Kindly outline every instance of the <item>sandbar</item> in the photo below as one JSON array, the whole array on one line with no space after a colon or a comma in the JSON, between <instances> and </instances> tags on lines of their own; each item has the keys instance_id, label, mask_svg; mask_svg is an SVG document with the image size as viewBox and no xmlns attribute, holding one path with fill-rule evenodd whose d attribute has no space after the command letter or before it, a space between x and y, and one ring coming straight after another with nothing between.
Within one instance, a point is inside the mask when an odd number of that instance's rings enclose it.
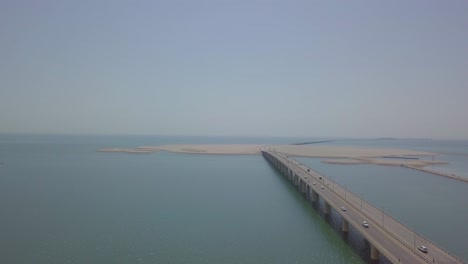
<instances>
[{"instance_id":1,"label":"sandbar","mask_svg":"<svg viewBox=\"0 0 468 264\"><path fill-rule=\"evenodd\" d=\"M227 155L257 155L261 153L261 149L265 145L247 144L214 144L192 145L187 145L172 145L152 146L148 146L138 147L137 150L147 150L166 151L176 153L199 154Z\"/></svg>"},{"instance_id":2,"label":"sandbar","mask_svg":"<svg viewBox=\"0 0 468 264\"><path fill-rule=\"evenodd\" d=\"M324 158L367 158L388 157L392 156L396 157L407 156L432 156L436 155L435 153L402 149L386 148L367 148L361 147L339 146L329 146L295 145L275 145L277 146L268 147L283 154L294 156Z\"/></svg>"},{"instance_id":3,"label":"sandbar","mask_svg":"<svg viewBox=\"0 0 468 264\"><path fill-rule=\"evenodd\" d=\"M466 178L451 174L442 173L430 170L424 169L425 166L436 164L447 164L447 162L437 161L432 161L418 158L425 156L436 156L438 153L390 148L371 148L344 146L328 146L306 145L271 145L249 144L181 144L177 145L143 146L131 149L127 148L109 148L99 149L100 152L116 152L134 154L150 154L155 152L164 151L175 153L215 155L260 155L262 150L267 150L297 157L326 158L320 162L332 164L350 165L361 164L370 164L388 166L400 166L414 169L418 169L426 172L456 179L467 181Z\"/></svg>"},{"instance_id":4,"label":"sandbar","mask_svg":"<svg viewBox=\"0 0 468 264\"><path fill-rule=\"evenodd\" d=\"M358 164L370 164L388 166L409 166L418 168L423 167L430 165L445 164L449 164L448 162L442 161L417 160L411 159L401 159L383 160L376 158L356 158L352 159L325 159L320 162L331 164L349 165Z\"/></svg>"},{"instance_id":5,"label":"sandbar","mask_svg":"<svg viewBox=\"0 0 468 264\"><path fill-rule=\"evenodd\" d=\"M153 150L137 149L119 148L103 148L105 149L100 149L97 151L102 152L117 152L133 154L147 154L152 153L157 151L158 150Z\"/></svg>"},{"instance_id":6,"label":"sandbar","mask_svg":"<svg viewBox=\"0 0 468 264\"><path fill-rule=\"evenodd\" d=\"M133 149L123 148L108 148L98 150L104 152L144 153L151 153L159 151L166 151L176 153L199 154L212 154L217 155L221 154L232 155L256 155L261 154L261 150L265 149L292 156L341 159L352 159L347 161L335 160L329 163L336 162L343 164L368 163L372 158L392 157L425 156L430 156L437 155L434 153L401 149L383 149L356 147L296 145L271 145L249 144L180 144L178 145L142 146ZM383 165L396 163L400 165L401 161L378 161L374 160L374 162L378 162ZM421 160L416 160L414 164L420 164Z\"/></svg>"}]
</instances>

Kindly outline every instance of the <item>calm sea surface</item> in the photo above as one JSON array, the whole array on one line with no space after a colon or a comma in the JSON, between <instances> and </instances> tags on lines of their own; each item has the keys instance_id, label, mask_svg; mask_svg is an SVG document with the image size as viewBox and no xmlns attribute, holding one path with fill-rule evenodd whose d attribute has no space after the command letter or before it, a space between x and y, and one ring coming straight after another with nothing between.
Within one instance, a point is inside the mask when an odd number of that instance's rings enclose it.
<instances>
[{"instance_id":1,"label":"calm sea surface","mask_svg":"<svg viewBox=\"0 0 468 264\"><path fill-rule=\"evenodd\" d=\"M366 263L369 248L365 241L352 230L345 241L339 233L339 218L332 211L332 216L326 219L300 196L285 179L281 176L260 156L228 156L175 154L163 152L146 155L134 155L118 153L100 153L95 150L105 147L134 147L144 145L193 143L245 143L276 144L305 141L311 139L265 138L147 137L117 136L0 135L0 249L0 263L262 263ZM468 219L468 207L464 206L468 198L468 185L448 179L397 167L383 167L367 165L347 166L322 164L318 159L300 159L358 193L362 193L365 198L419 231L439 244L467 260L468 230L464 224ZM457 155L462 165L453 170L466 173L464 155ZM428 140L425 149L438 148ZM369 142L356 142L352 144L369 145ZM375 147L382 147L382 142L375 142ZM450 160L452 152L444 151Z\"/></svg>"}]
</instances>

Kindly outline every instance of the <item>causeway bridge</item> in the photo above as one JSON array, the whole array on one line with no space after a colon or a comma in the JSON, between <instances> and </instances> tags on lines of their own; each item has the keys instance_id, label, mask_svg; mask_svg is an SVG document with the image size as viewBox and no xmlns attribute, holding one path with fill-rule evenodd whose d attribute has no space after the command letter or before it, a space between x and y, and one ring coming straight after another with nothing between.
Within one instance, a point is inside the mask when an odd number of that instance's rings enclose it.
<instances>
[{"instance_id":1,"label":"causeway bridge","mask_svg":"<svg viewBox=\"0 0 468 264\"><path fill-rule=\"evenodd\" d=\"M381 254L393 263L408 263L412 264L421 263L465 263L463 260L443 249L377 208L330 179L307 166L285 155L276 152L272 149L266 147L262 152L263 157L268 161L277 169L309 200L316 203L321 198L325 205L323 209L325 214L329 215L332 208L338 212L342 218L342 232L348 232L350 223L368 241L371 247L370 258L375 261L379 260ZM427 247L427 253L420 252L417 247L422 245ZM368 221L368 228L363 226L363 221ZM346 208L345 212L340 208Z\"/></svg>"}]
</instances>

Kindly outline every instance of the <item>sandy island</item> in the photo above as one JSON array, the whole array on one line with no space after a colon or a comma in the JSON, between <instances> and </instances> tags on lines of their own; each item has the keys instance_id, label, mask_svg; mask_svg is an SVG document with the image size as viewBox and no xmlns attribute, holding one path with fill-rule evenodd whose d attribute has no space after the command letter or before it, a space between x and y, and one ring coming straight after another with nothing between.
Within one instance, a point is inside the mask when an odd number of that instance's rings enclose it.
<instances>
[{"instance_id":1,"label":"sandy island","mask_svg":"<svg viewBox=\"0 0 468 264\"><path fill-rule=\"evenodd\" d=\"M239 144L214 144L210 145L172 145L150 146L146 146L138 147L134 149L120 148L107 148L98 150L101 152L111 152L134 153L152 153L160 151L166 151L176 153L196 154L227 155L257 155L261 153L261 149L265 145L255 145L251 144L247 145Z\"/></svg>"},{"instance_id":2,"label":"sandy island","mask_svg":"<svg viewBox=\"0 0 468 264\"><path fill-rule=\"evenodd\" d=\"M172 145L150 146L143 146L132 149L122 148L114 148L100 149L101 152L118 152L138 154L147 154L162 151L166 151L175 153L198 154L223 155L256 155L260 154L262 149L266 149L292 156L323 158L330 158L322 161L333 164L370 164L399 166L404 163L409 166L420 167L435 164L441 164L437 162L415 159L404 159L411 156L430 156L437 155L434 153L401 149L383 149L352 147L328 146L294 145L274 145L236 144L206 144L204 145ZM382 157L392 157L396 159L382 160ZM399 160L398 157L404 157Z\"/></svg>"},{"instance_id":3,"label":"sandy island","mask_svg":"<svg viewBox=\"0 0 468 264\"><path fill-rule=\"evenodd\" d=\"M193 145L184 144L184 145L143 146L132 149L124 148L108 148L97 150L101 152L111 152L135 154L148 154L160 151L166 151L176 153L213 155L259 155L263 149L280 153L291 156L302 157L325 158L322 162L332 164L350 165L359 164L371 164L389 166L398 166L415 169L442 176L457 179L467 182L468 178L461 177L456 175L443 173L423 168L435 164L448 164L448 162L425 160L417 158L424 156L433 156L438 155L435 153L402 149L350 147L351 146L328 146L306 145L273 145L239 144L215 144Z\"/></svg>"}]
</instances>

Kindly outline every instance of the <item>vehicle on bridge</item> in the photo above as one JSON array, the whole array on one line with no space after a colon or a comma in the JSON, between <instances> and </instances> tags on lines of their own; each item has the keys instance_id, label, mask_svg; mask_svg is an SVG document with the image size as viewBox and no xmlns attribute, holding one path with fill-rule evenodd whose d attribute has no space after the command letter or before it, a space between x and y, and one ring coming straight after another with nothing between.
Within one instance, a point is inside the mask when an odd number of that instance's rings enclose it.
<instances>
[{"instance_id":1,"label":"vehicle on bridge","mask_svg":"<svg viewBox=\"0 0 468 264\"><path fill-rule=\"evenodd\" d=\"M314 182L311 184L316 185L316 183Z\"/></svg>"},{"instance_id":2,"label":"vehicle on bridge","mask_svg":"<svg viewBox=\"0 0 468 264\"><path fill-rule=\"evenodd\" d=\"M324 189L324 186L323 185L319 186L322 188L320 189Z\"/></svg>"},{"instance_id":3,"label":"vehicle on bridge","mask_svg":"<svg viewBox=\"0 0 468 264\"><path fill-rule=\"evenodd\" d=\"M341 207L342 212L343 211L344 211L348 210L344 207Z\"/></svg>"},{"instance_id":4,"label":"vehicle on bridge","mask_svg":"<svg viewBox=\"0 0 468 264\"><path fill-rule=\"evenodd\" d=\"M366 228L369 228L369 223L368 225L367 221L363 221L362 225Z\"/></svg>"},{"instance_id":5,"label":"vehicle on bridge","mask_svg":"<svg viewBox=\"0 0 468 264\"><path fill-rule=\"evenodd\" d=\"M428 253L428 251L427 247L420 245L422 246L418 246L418 250L424 253Z\"/></svg>"}]
</instances>

